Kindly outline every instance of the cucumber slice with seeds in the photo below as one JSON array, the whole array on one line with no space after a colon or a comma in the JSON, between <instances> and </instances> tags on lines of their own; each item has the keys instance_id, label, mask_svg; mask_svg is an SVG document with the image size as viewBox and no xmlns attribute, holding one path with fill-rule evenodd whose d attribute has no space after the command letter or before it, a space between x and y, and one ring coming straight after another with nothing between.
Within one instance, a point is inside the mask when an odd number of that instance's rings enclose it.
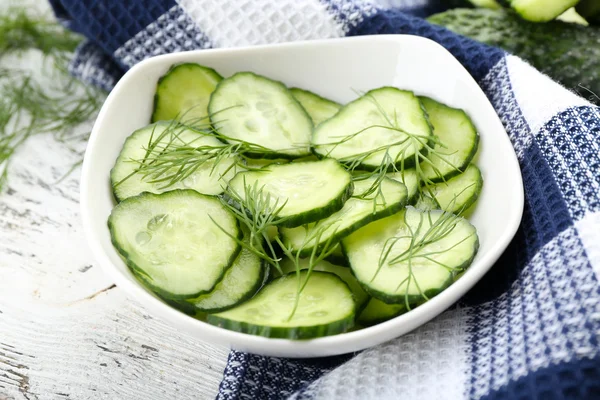
<instances>
[{"instance_id":1,"label":"cucumber slice with seeds","mask_svg":"<svg viewBox=\"0 0 600 400\"><path fill-rule=\"evenodd\" d=\"M344 205L340 210L314 224L295 228L281 228L280 232L286 247L290 247L295 251L299 251L300 257L309 257L316 246L319 250L328 243L331 245L337 243L344 237L371 222L393 214L401 210L406 203L407 195L407 189L403 184L392 179L384 178L377 189L377 179L373 177L354 182L354 195ZM367 195L363 200L356 196Z\"/></svg>"},{"instance_id":2,"label":"cucumber slice with seeds","mask_svg":"<svg viewBox=\"0 0 600 400\"><path fill-rule=\"evenodd\" d=\"M192 305L199 311L212 313L227 310L249 299L256 294L266 279L268 268L257 255L242 247L238 256L231 266L225 273L224 277L211 292L194 299L185 300ZM247 242L247 235L244 240Z\"/></svg>"},{"instance_id":3,"label":"cucumber slice with seeds","mask_svg":"<svg viewBox=\"0 0 600 400\"><path fill-rule=\"evenodd\" d=\"M272 212L277 208L281 207L277 216L282 219L280 226L293 227L312 222L327 217L340 209L351 195L353 186L350 175L336 160L329 159L313 162L302 162L271 166L265 170L239 172L230 182L228 191L231 192L243 202L261 197L266 201L268 196ZM249 193L253 188L257 188L255 192ZM251 195L252 199L247 199L247 195Z\"/></svg>"},{"instance_id":4,"label":"cucumber slice with seeds","mask_svg":"<svg viewBox=\"0 0 600 400\"><path fill-rule=\"evenodd\" d=\"M369 299L369 295L363 289L354 276L349 268L326 261L322 261L313 266L313 271L320 271L334 273L346 283L354 295L357 310L362 310ZM296 266L294 262L288 258L286 258L279 264L284 276L285 275L296 272ZM307 270L310 265L310 259L299 259L299 270Z\"/></svg>"},{"instance_id":5,"label":"cucumber slice with seeds","mask_svg":"<svg viewBox=\"0 0 600 400\"><path fill-rule=\"evenodd\" d=\"M335 274L317 271L312 272L304 289L300 295L297 309L291 318L296 296L299 278L302 282L307 278L307 273L303 271L299 274L292 273L271 281L252 299L232 309L216 314L210 314L207 319L209 323L228 329L245 333L275 338L300 339L306 339L331 335L345 332L353 326L355 311L355 304L352 293L345 282Z\"/></svg>"},{"instance_id":6,"label":"cucumber slice with seeds","mask_svg":"<svg viewBox=\"0 0 600 400\"><path fill-rule=\"evenodd\" d=\"M406 305L402 304L387 304L375 298L370 298L366 306L359 315L357 320L360 325L367 326L371 326L388 320L404 313L407 311Z\"/></svg>"},{"instance_id":7,"label":"cucumber slice with seeds","mask_svg":"<svg viewBox=\"0 0 600 400\"><path fill-rule=\"evenodd\" d=\"M444 210L459 215L465 212L469 207L475 203L482 189L483 183L481 172L474 164L470 164L465 171L461 174L452 178L445 182L441 182L424 188L421 196L415 207L422 210L439 209Z\"/></svg>"},{"instance_id":8,"label":"cucumber slice with seeds","mask_svg":"<svg viewBox=\"0 0 600 400\"><path fill-rule=\"evenodd\" d=\"M413 168L397 172L389 173L386 176L402 183L407 187L408 192L408 196L407 203L411 204L417 200L417 195L420 184L420 180L415 169Z\"/></svg>"},{"instance_id":9,"label":"cucumber slice with seeds","mask_svg":"<svg viewBox=\"0 0 600 400\"><path fill-rule=\"evenodd\" d=\"M290 91L294 97L303 107L312 119L314 126L318 125L322 122L330 118L338 112L341 107L341 105L330 100L322 97L312 92L298 88L291 88Z\"/></svg>"},{"instance_id":10,"label":"cucumber slice with seeds","mask_svg":"<svg viewBox=\"0 0 600 400\"><path fill-rule=\"evenodd\" d=\"M174 150L178 147L185 146L220 146L224 144L213 136L203 132L190 129L186 127L169 122L159 122L147 126L136 131L127 139L111 172L110 178L115 198L120 201L143 192L160 193L176 189L192 189L206 195L216 195L223 192L228 182L236 173L236 158L232 157L221 160L215 167L215 162L211 160L207 161L193 173L185 179L167 187L165 182L152 182L175 172L178 168L173 168L159 176L145 176L140 172L135 172L140 168L140 163L145 157L150 143L157 143L157 148L167 147Z\"/></svg>"},{"instance_id":11,"label":"cucumber slice with seeds","mask_svg":"<svg viewBox=\"0 0 600 400\"><path fill-rule=\"evenodd\" d=\"M479 246L478 236L474 227L467 220L442 211L422 212L408 206L404 211L384 219L371 223L342 240L342 244L356 278L371 295L386 303L401 303L408 306L431 298L451 284L455 275L468 267L474 258Z\"/></svg>"},{"instance_id":12,"label":"cucumber slice with seeds","mask_svg":"<svg viewBox=\"0 0 600 400\"><path fill-rule=\"evenodd\" d=\"M266 151L252 154L258 158L293 158L310 155L310 140L313 127L312 121L306 112L283 84L250 72L241 72L221 81L211 96L208 108L213 126L222 135L231 138L230 142L244 141L264 147Z\"/></svg>"},{"instance_id":13,"label":"cucumber slice with seeds","mask_svg":"<svg viewBox=\"0 0 600 400\"><path fill-rule=\"evenodd\" d=\"M167 73L159 79L155 96L153 113L151 121L170 120L178 119L182 122L194 125L209 125L207 108L210 96L222 78L215 70L193 63L186 63L172 66Z\"/></svg>"},{"instance_id":14,"label":"cucumber slice with seeds","mask_svg":"<svg viewBox=\"0 0 600 400\"><path fill-rule=\"evenodd\" d=\"M470 118L463 110L452 108L426 97L419 97L429 115L429 119L434 128L433 132L439 139L442 144L435 144L434 151L428 154L427 158L430 162L421 161L422 173L422 179L426 182L437 182L447 179L464 171L477 152L479 140L479 135Z\"/></svg>"},{"instance_id":15,"label":"cucumber slice with seeds","mask_svg":"<svg viewBox=\"0 0 600 400\"><path fill-rule=\"evenodd\" d=\"M161 194L144 193L138 196L131 197L118 204L112 211L108 221L112 243L131 268L141 275L148 286L162 297L173 299L193 298L213 290L239 254L240 247L235 240L216 226L213 220L234 237L241 237L241 231L236 220L215 197L202 195L192 190L175 190Z\"/></svg>"},{"instance_id":16,"label":"cucumber slice with seeds","mask_svg":"<svg viewBox=\"0 0 600 400\"><path fill-rule=\"evenodd\" d=\"M342 107L336 115L317 126L312 135L314 152L321 157L332 157L348 164L356 164L357 169L373 170L386 163L393 164L400 168L407 168L414 164L415 154L422 150L432 137L432 131L419 99L412 92L390 87L384 87L367 92L366 94Z\"/></svg>"}]
</instances>

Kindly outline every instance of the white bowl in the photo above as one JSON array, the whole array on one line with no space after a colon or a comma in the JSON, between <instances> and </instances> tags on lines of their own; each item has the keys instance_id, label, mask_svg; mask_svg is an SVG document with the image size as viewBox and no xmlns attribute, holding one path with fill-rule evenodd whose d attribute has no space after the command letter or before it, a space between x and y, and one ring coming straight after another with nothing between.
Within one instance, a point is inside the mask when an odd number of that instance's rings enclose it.
<instances>
[{"instance_id":1,"label":"white bowl","mask_svg":"<svg viewBox=\"0 0 600 400\"><path fill-rule=\"evenodd\" d=\"M407 35L380 35L260 46L247 48L202 50L158 56L141 62L127 72L106 99L92 132L84 160L81 187L81 210L85 232L95 258L121 289L145 306L148 311L180 330L187 332L200 340L258 354L285 357L314 357L334 355L361 350L400 336L416 328L439 314L458 300L485 274L505 249L517 230L523 211L523 185L517 159L507 135L493 108L475 81L454 57L441 46L425 38ZM266 338L230 331L196 320L167 305L138 283L111 244L107 221L114 204L109 178L109 173L126 138L135 130L149 123L157 80L174 63L195 62L212 67L225 77L239 71L252 71L283 82L288 85L307 89L342 103L356 98L356 92L388 85L411 90L418 94L429 96L454 107L462 108L470 115L481 135L478 163L484 178L484 188L471 220L478 230L481 246L473 264L459 280L433 299L405 314L375 326L352 332L312 340L296 341Z\"/></svg>"}]
</instances>

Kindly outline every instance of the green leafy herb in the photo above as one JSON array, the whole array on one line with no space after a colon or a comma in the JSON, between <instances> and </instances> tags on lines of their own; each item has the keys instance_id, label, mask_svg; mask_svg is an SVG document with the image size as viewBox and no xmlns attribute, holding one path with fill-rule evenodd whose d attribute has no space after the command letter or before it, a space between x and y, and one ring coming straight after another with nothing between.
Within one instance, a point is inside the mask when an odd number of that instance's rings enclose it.
<instances>
[{"instance_id":1,"label":"green leafy herb","mask_svg":"<svg viewBox=\"0 0 600 400\"><path fill-rule=\"evenodd\" d=\"M280 204L279 199L272 201L270 193L264 191L264 187L259 187L257 181L252 185L247 184L244 178L244 197L240 196L233 188L228 187L226 191L226 196L221 196L221 202L236 218L249 235L249 241L245 241L235 238L238 244L265 261L269 264L277 269L281 274L281 269L279 265L280 260L268 236L268 228L285 221L285 218L281 218L277 216L286 203ZM215 222L220 229L231 237L233 236Z\"/></svg>"},{"instance_id":2,"label":"green leafy herb","mask_svg":"<svg viewBox=\"0 0 600 400\"><path fill-rule=\"evenodd\" d=\"M433 222L429 211L420 214L420 219L416 229L409 224L406 217L406 212L404 215L404 223L408 231L407 235L395 236L387 239L384 245L378 261L378 267L372 278L373 281L386 263L390 267L395 265L402 264L406 265L408 269L408 276L397 285L398 290L402 285L406 285L405 298L405 305L410 311L411 307L409 300L409 287L414 284L423 300L430 300L427 296L421 289L418 281L414 275L413 270L413 261L416 259L424 259L446 269L450 272L457 273L461 271L444 264L431 257L435 255L448 252L470 238L471 234L445 248L441 248L435 244L445 238L453 232L461 218L449 212L444 212ZM391 257L392 248L401 240L410 240L408 248L401 253ZM424 224L426 217L429 227L425 229Z\"/></svg>"},{"instance_id":3,"label":"green leafy herb","mask_svg":"<svg viewBox=\"0 0 600 400\"><path fill-rule=\"evenodd\" d=\"M259 257L275 268L281 274L280 259L276 251L268 236L268 228L278 225L286 221L287 217L277 217L287 202L280 203L279 199L272 201L271 194L264 189L264 185L259 187L257 181L251 186L244 181L244 197L240 196L233 188L229 186L221 200L223 205L232 212L249 236L249 241L244 241L236 238L219 225L213 221L222 231L234 239L238 244ZM305 281L300 280L300 252L314 240L319 241L321 237L330 226L330 225L311 231L305 238L298 250L294 251L291 246L286 246L278 236L274 240L283 252L295 265L298 278L298 287L294 306L289 318L290 320L297 310L300 295L307 284L314 267L334 252L337 242L333 243L331 237L321 248L314 247L309 258L309 266Z\"/></svg>"},{"instance_id":4,"label":"green leafy herb","mask_svg":"<svg viewBox=\"0 0 600 400\"><path fill-rule=\"evenodd\" d=\"M357 181L375 178L370 188L356 197L363 199L373 199L373 210L375 214L379 198L385 206L385 199L381 190L381 184L388 172L404 172L406 153L408 149L422 147L423 151L416 152L414 165L419 181L424 184L419 186L419 191L427 191L429 186L433 183L426 175L423 170L423 165L429 164L437 175L443 180L442 174L431 160L430 155L436 155L455 170L459 170L445 158L449 154L441 151L435 147L448 148L435 136L431 137L413 133L400 128L399 118L402 114L395 109L392 117L388 114L374 96L367 94L368 98L371 100L387 124L378 124L369 126L351 134L343 137L338 141L325 144L334 146L328 151L328 155L338 146L368 132L372 129L378 128L390 130L405 134L405 138L339 160L346 165L348 170L354 173L353 179ZM359 171L360 166L369 158L378 153L383 153L382 162L372 171ZM399 146L403 146L396 156L392 156L391 151Z\"/></svg>"},{"instance_id":5,"label":"green leafy herb","mask_svg":"<svg viewBox=\"0 0 600 400\"><path fill-rule=\"evenodd\" d=\"M295 267L298 279L298 283L294 306L293 307L288 320L292 319L298 307L300 296L302 292L308 283L314 267L334 252L338 242L332 242L335 235L335 230L328 240L320 246L313 246L310 256L308 258L308 267L305 280L302 282L300 274L300 254L306 248L312 246L312 242L319 243L323 234L336 222L332 222L328 224L322 224L319 228L310 230L306 225L305 227L307 231L302 244L295 252L292 245L286 246L278 236L276 241L284 253L293 263Z\"/></svg>"},{"instance_id":6,"label":"green leafy herb","mask_svg":"<svg viewBox=\"0 0 600 400\"><path fill-rule=\"evenodd\" d=\"M0 190L7 181L9 162L17 150L30 136L38 134L53 134L55 139L64 143L81 137L73 133L74 128L90 120L98 110L104 98L105 94L99 90L88 86L68 75L68 64L73 51L81 40L79 36L67 30L55 22L45 18L31 15L25 8L11 9L0 17ZM27 54L42 56L42 76L36 71L3 66L7 64L14 64L14 59L7 60L7 56L22 57Z\"/></svg>"},{"instance_id":7,"label":"green leafy herb","mask_svg":"<svg viewBox=\"0 0 600 400\"><path fill-rule=\"evenodd\" d=\"M140 174L146 182L163 184L163 189L170 187L184 180L199 169L208 163L212 163L211 174L216 170L220 163L226 160L237 159L222 175L237 166L247 170L252 169L244 161L249 153L268 153L269 149L260 145L224 135L214 129L210 122L218 113L208 116L187 119L183 122L186 114L192 110L190 109L171 121L165 130L156 135L152 134L148 144L143 159L131 160L139 165L131 174L116 184L118 185L134 175ZM186 129L193 129L205 135L219 139L220 145L195 144L202 136L187 142L181 138L181 132Z\"/></svg>"}]
</instances>

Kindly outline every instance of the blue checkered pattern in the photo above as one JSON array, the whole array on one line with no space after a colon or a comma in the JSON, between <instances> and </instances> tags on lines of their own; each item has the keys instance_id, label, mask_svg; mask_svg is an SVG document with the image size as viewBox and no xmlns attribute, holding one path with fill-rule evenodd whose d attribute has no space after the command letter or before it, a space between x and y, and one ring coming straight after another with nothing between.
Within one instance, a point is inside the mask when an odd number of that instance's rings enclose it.
<instances>
[{"instance_id":1,"label":"blue checkered pattern","mask_svg":"<svg viewBox=\"0 0 600 400\"><path fill-rule=\"evenodd\" d=\"M393 399L600 399L600 110L572 94L515 57L431 25L418 18L443 9L443 1L407 0L196 0L50 0L63 24L85 35L88 41L79 48L71 69L74 76L110 90L125 70L149 56L178 51L315 38L390 33L407 33L429 37L446 47L472 74L493 104L509 135L519 159L525 186L525 208L522 224L510 246L490 272L455 307L414 332L386 344L357 354L313 360L278 359L231 351L217 398L222 399L355 399L370 398Z\"/></svg>"}]
</instances>

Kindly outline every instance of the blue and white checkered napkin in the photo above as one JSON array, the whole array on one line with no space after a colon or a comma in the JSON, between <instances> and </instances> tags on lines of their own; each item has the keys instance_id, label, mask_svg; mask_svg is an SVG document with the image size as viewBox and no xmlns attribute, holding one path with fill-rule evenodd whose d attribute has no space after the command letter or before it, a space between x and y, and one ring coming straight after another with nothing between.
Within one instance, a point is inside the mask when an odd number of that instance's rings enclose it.
<instances>
[{"instance_id":1,"label":"blue and white checkered napkin","mask_svg":"<svg viewBox=\"0 0 600 400\"><path fill-rule=\"evenodd\" d=\"M90 40L80 47L71 72L87 81L110 89L123 71L147 57L175 51L370 34L407 33L428 37L442 44L470 71L495 107L511 139L519 159L525 185L525 209L522 224L511 245L491 271L457 306L410 334L356 355L303 361L265 357L231 351L217 398L226 399L429 399L600 399L600 109L571 93L518 58L430 25L419 18L444 7L427 0L90 0L51 0L57 15L71 28L84 34Z\"/></svg>"}]
</instances>

